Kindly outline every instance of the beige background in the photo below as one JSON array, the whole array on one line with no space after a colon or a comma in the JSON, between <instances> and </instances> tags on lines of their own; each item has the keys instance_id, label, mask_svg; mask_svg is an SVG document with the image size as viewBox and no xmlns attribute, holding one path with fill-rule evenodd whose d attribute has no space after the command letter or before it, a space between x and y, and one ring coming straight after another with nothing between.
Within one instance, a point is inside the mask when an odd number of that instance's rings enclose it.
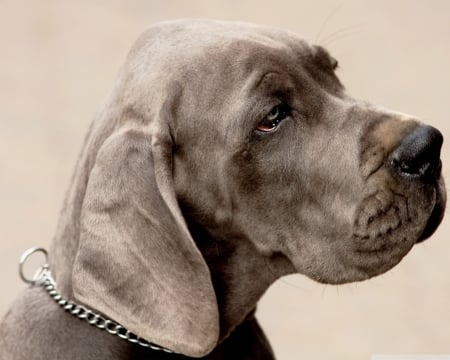
<instances>
[{"instance_id":1,"label":"beige background","mask_svg":"<svg viewBox=\"0 0 450 360\"><path fill-rule=\"evenodd\" d=\"M160 20L184 17L201 17L242 20L289 28L309 39L326 45L341 63L340 75L350 93L388 107L418 115L425 121L440 128L444 135L450 135L450 1L369 1L343 0L338 2L281 0L265 2L255 0L191 1L165 1L139 0L117 1L95 0L62 1L40 0L0 0L0 226L0 314L4 313L17 292L24 287L17 275L17 259L23 250L33 245L48 245L54 231L58 213L85 132L96 108L112 85L117 71L131 43L147 25ZM258 313L279 359L340 360L369 359L371 353L450 353L450 255L449 220L445 221L431 241L414 248L400 265L387 274L364 283L336 287L319 285L299 275L282 279L271 288L262 300ZM448 174L449 148L447 141L443 149L444 174Z\"/></svg>"}]
</instances>

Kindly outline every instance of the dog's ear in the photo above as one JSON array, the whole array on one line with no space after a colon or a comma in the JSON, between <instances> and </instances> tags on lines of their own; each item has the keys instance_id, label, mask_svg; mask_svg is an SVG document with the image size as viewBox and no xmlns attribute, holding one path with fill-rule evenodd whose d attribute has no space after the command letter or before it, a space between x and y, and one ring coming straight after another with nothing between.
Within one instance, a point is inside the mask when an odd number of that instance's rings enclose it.
<instances>
[{"instance_id":1,"label":"dog's ear","mask_svg":"<svg viewBox=\"0 0 450 360\"><path fill-rule=\"evenodd\" d=\"M131 331L147 340L188 356L198 357L206 355L216 346L219 334L219 324L217 303L208 268L188 230L176 200L172 176L172 146L170 134L153 123L152 129L134 128L117 131L106 140L100 149L89 177L81 214L79 251L76 256L72 277L74 294L76 299L118 322Z\"/></svg>"}]
</instances>

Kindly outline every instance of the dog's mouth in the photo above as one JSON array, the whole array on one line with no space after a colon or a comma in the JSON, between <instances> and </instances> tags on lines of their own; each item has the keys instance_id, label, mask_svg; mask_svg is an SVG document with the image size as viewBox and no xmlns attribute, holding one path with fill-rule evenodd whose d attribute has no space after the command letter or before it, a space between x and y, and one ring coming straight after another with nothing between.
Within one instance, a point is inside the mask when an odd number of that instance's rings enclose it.
<instances>
[{"instance_id":1,"label":"dog's mouth","mask_svg":"<svg viewBox=\"0 0 450 360\"><path fill-rule=\"evenodd\" d=\"M441 179L432 185L420 186L406 186L403 191L399 188L394 191L384 187L364 199L356 211L357 216L350 235L345 242L333 242L331 246L324 247L319 254L315 253L313 259L327 259L329 265L325 266L320 261L314 262L305 270L300 262L297 266L304 274L321 283L332 284L339 284L362 281L387 272L399 263L415 245L430 237L437 229L444 216L446 201L445 182Z\"/></svg>"},{"instance_id":2,"label":"dog's mouth","mask_svg":"<svg viewBox=\"0 0 450 360\"><path fill-rule=\"evenodd\" d=\"M365 222L365 236L356 235L353 240L355 247L352 263L357 273L355 281L362 280L384 273L396 265L411 249L414 245L427 239L436 231L444 216L446 201L445 185L441 178L435 186L435 190L427 193L434 198L430 204L420 210L415 210L407 197L401 196L394 200L387 210L370 222ZM402 209L406 210L408 215L402 214Z\"/></svg>"}]
</instances>

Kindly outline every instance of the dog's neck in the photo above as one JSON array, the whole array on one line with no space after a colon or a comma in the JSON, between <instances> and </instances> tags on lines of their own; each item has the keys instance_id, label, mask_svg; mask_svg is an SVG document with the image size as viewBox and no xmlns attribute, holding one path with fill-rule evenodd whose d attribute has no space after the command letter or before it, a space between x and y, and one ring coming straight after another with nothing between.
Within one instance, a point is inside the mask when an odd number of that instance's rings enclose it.
<instances>
[{"instance_id":1,"label":"dog's neck","mask_svg":"<svg viewBox=\"0 0 450 360\"><path fill-rule=\"evenodd\" d=\"M277 253L269 257L258 254L254 245L249 241L235 234L226 233L219 231L207 231L201 226L188 219L188 225L192 235L204 257L208 265L217 298L220 315L220 341L222 341L255 310L257 302L272 283L283 275L295 272L293 265L283 256Z\"/></svg>"},{"instance_id":2,"label":"dog's neck","mask_svg":"<svg viewBox=\"0 0 450 360\"><path fill-rule=\"evenodd\" d=\"M220 341L222 341L255 310L257 302L272 283L280 277L295 271L291 263L283 256L275 254L270 257L259 254L255 247L251 242L239 235L225 232L221 229L214 231L206 231L204 226L199 225L191 219L187 218L186 220L191 233L209 268L216 294L220 316ZM72 268L78 245L79 231L79 221L81 209L82 195L85 191L87 175L80 177L72 183L66 198L57 232L50 250L50 265L56 276L59 288L63 295L69 298L73 298L71 272L66 270Z\"/></svg>"}]
</instances>

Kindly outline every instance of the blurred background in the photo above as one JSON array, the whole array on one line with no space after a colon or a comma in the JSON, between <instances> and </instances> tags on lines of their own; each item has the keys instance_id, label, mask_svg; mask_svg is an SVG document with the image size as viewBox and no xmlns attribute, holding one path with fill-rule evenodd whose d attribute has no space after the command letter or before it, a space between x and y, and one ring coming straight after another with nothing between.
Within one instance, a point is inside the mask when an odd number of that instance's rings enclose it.
<instances>
[{"instance_id":1,"label":"blurred background","mask_svg":"<svg viewBox=\"0 0 450 360\"><path fill-rule=\"evenodd\" d=\"M259 0L126 0L82 0L74 1L42 0L0 0L0 304L1 317L19 291L26 286L20 282L17 272L18 259L23 250L35 245L48 246L55 229L59 211L85 133L96 109L113 84L116 74L131 44L148 25L161 20L189 17L200 17L248 21L291 29L309 40L326 46L340 62L339 75L351 94L390 108L417 115L426 122L439 128L446 137L450 136L450 1L396 0L341 0L280 0L267 2ZM336 287L317 284L300 275L283 278L270 288L260 303L257 314L280 360L338 360L369 359L371 354L450 354L450 240L447 235L450 224L448 216L435 235L423 244L416 246L398 266L386 274L366 282ZM450 149L448 140L443 149L444 176L449 174Z\"/></svg>"}]
</instances>

